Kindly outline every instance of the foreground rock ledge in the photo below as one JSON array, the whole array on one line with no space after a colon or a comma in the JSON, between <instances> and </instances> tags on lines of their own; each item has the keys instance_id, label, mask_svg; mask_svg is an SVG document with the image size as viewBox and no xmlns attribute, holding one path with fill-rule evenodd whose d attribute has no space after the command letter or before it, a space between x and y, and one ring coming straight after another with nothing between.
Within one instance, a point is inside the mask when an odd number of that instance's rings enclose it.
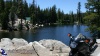
<instances>
[{"instance_id":1,"label":"foreground rock ledge","mask_svg":"<svg viewBox=\"0 0 100 56\"><path fill-rule=\"evenodd\" d=\"M61 42L62 41L53 40L47 39L49 40L41 40L38 42L36 41L28 43L27 41L23 39L13 38L12 40L8 38L2 38L0 44L0 48L1 48L5 49L8 55L9 56L68 56L69 51L70 53L70 48Z\"/></svg>"},{"instance_id":2,"label":"foreground rock ledge","mask_svg":"<svg viewBox=\"0 0 100 56\"><path fill-rule=\"evenodd\" d=\"M0 44L0 48L1 48L5 49L8 55L9 56L68 56L69 51L70 53L70 48L66 45L64 44L60 41L48 39L47 40L43 39L45 40L41 40L38 42L36 41L28 43L26 40L19 38L21 39L17 38L13 38L12 40L8 38L2 38ZM90 55L93 56L100 56L100 52L99 54L100 50L99 52L100 47L99 43L100 45L100 39L97 39L98 44L98 48L96 50L93 54Z\"/></svg>"}]
</instances>

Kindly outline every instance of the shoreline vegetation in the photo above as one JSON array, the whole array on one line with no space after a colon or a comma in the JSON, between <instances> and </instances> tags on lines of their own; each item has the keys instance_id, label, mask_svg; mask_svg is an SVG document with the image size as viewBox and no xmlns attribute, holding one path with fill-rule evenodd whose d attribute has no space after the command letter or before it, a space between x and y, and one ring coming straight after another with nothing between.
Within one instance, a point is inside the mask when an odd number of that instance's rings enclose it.
<instances>
[{"instance_id":1,"label":"shoreline vegetation","mask_svg":"<svg viewBox=\"0 0 100 56\"><path fill-rule=\"evenodd\" d=\"M49 39L45 39L38 41L31 42L29 43L25 40L21 38L20 39L18 38L13 38L12 40L8 38L2 38L0 44L0 48L6 49L4 50L7 52L8 56L14 56L12 55L17 56L68 56L68 55L70 51L70 47L61 42L61 41ZM94 52L94 53L90 55L95 56L96 56L100 55L99 51L100 47L100 39L97 39L98 47Z\"/></svg>"}]
</instances>

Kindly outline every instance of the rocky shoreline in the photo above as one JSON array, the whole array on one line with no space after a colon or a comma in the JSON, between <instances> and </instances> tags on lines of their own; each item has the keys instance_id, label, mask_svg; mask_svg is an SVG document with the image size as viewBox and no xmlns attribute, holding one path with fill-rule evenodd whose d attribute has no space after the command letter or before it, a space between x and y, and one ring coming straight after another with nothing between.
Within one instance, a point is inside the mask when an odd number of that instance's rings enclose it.
<instances>
[{"instance_id":1,"label":"rocky shoreline","mask_svg":"<svg viewBox=\"0 0 100 56\"><path fill-rule=\"evenodd\" d=\"M70 48L66 45L61 42L62 41L47 39L41 40L37 42L37 41L32 42L28 43L26 40L17 38L13 38L12 40L8 38L2 38L0 44L0 48L1 48L5 49L8 55L9 56L14 56L12 55L17 56L68 56L69 52L70 52ZM99 48L100 50L100 46L99 43L100 45L100 40L99 39L97 40L98 44L98 48L96 49L96 53L95 51L91 56L96 56L98 55L96 54L100 55L98 52L97 54L98 51Z\"/></svg>"},{"instance_id":2,"label":"rocky shoreline","mask_svg":"<svg viewBox=\"0 0 100 56\"><path fill-rule=\"evenodd\" d=\"M51 39L47 40L41 40L38 42L36 41L28 43L27 41L23 39L13 38L12 40L8 38L2 38L0 44L0 48L1 48L5 49L8 55L9 56L14 56L12 55L17 56L68 56L68 54L70 50L70 48L61 42L56 40L49 40Z\"/></svg>"}]
</instances>

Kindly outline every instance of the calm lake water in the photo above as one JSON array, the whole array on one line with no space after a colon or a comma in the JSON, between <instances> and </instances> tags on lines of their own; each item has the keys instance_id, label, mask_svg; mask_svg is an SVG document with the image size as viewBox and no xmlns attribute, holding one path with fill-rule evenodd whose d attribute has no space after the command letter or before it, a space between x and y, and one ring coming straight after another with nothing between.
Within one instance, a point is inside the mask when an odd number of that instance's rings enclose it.
<instances>
[{"instance_id":1,"label":"calm lake water","mask_svg":"<svg viewBox=\"0 0 100 56\"><path fill-rule=\"evenodd\" d=\"M49 26L41 27L35 30L25 31L26 30L22 31L18 32L20 31L10 32L0 32L0 38L12 38L10 39L15 38L23 38L29 42L42 40L43 39L52 39L61 41L66 44L68 44L69 40L69 36L68 38L67 34L70 33L74 36L76 36L80 33L81 33L86 36L88 37L92 37L91 36L90 32L86 32L85 29L88 27L84 25L64 25L62 26Z\"/></svg>"}]
</instances>

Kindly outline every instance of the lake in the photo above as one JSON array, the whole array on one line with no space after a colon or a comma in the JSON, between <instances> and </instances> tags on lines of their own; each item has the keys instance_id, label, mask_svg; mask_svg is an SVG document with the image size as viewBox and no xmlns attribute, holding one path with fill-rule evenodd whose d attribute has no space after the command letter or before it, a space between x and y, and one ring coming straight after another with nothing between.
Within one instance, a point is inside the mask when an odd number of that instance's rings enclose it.
<instances>
[{"instance_id":1,"label":"lake","mask_svg":"<svg viewBox=\"0 0 100 56\"><path fill-rule=\"evenodd\" d=\"M38 29L26 31L27 30L22 31L18 31L8 32L0 32L0 38L12 38L10 39L15 38L23 38L29 42L42 40L43 39L52 39L61 41L66 44L70 43L69 42L69 38L70 39L67 35L69 33L70 33L74 36L76 36L80 33L81 33L86 36L88 37L92 37L91 36L90 32L86 32L86 30L84 29L88 28L88 26L82 25L62 25L60 26L46 26L38 28Z\"/></svg>"}]
</instances>

